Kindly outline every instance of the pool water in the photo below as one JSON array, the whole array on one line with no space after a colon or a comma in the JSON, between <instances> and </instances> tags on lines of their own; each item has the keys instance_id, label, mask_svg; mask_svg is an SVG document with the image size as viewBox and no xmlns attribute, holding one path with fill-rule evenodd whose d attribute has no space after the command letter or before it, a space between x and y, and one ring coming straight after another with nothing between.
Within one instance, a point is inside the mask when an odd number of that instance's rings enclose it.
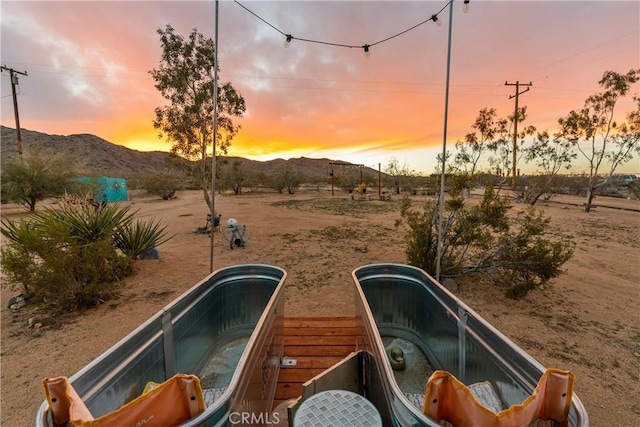
<instances>
[{"instance_id":1,"label":"pool water","mask_svg":"<svg viewBox=\"0 0 640 427\"><path fill-rule=\"evenodd\" d=\"M225 346L216 350L203 369L200 375L201 385L203 389L219 389L226 388L229 384L234 373L240 358L250 337L243 337L230 342Z\"/></svg>"},{"instance_id":2,"label":"pool water","mask_svg":"<svg viewBox=\"0 0 640 427\"><path fill-rule=\"evenodd\" d=\"M403 351L407 367L403 370L395 370L393 371L396 382L400 388L404 393L417 394L424 394L428 379L434 371L428 360L422 351L413 343L405 339L393 337L382 337L383 344L386 350L395 346L400 347Z\"/></svg>"}]
</instances>

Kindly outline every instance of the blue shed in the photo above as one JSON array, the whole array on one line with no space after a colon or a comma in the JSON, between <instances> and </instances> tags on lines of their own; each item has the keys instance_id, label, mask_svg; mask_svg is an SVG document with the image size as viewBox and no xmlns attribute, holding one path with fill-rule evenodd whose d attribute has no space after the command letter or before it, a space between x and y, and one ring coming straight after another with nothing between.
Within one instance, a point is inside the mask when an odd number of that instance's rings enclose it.
<instances>
[{"instance_id":1,"label":"blue shed","mask_svg":"<svg viewBox=\"0 0 640 427\"><path fill-rule=\"evenodd\" d=\"M95 200L100 203L105 202L113 202L128 201L128 197L127 180L123 178L101 177L82 177L77 180L83 183L95 184Z\"/></svg>"}]
</instances>

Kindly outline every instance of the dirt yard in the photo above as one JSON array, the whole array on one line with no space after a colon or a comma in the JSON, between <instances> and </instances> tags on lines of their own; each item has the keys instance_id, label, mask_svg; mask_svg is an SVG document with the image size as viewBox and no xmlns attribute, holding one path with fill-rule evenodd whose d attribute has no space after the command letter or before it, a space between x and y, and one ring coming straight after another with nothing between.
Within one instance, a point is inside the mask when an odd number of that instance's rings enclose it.
<instances>
[{"instance_id":1,"label":"dirt yard","mask_svg":"<svg viewBox=\"0 0 640 427\"><path fill-rule=\"evenodd\" d=\"M640 424L640 212L600 207L586 214L577 198L558 197L541 206L552 219L553 228L569 234L576 243L575 255L566 266L567 273L543 290L532 293L522 301L506 300L499 290L475 284L463 284L457 295L477 312L545 366L572 370L577 375L576 392L587 408L592 426L634 427ZM129 278L120 298L79 316L59 328L37 325L29 327L29 317L35 316L22 310L14 314L7 307L7 300L17 292L2 285L1 334L1 426L18 427L33 425L35 414L44 398L40 383L46 376L72 375L210 272L210 240L208 236L194 234L193 229L204 225L207 209L200 191L178 193L176 199L165 201L134 192L131 199L140 216L159 218L175 236L160 247L162 259L138 261L136 274ZM349 201L347 195L324 192L301 192L295 195L257 194L217 197L215 209L223 214L223 222L232 217L247 225L252 237L245 249L230 250L220 234L214 234L214 269L241 263L266 263L284 268L288 274L286 285L286 315L354 315L351 272L356 267L375 262L404 262L403 228L397 229L394 224L399 217L397 197L390 201ZM640 210L640 201L615 199L614 205ZM19 209L3 206L2 215L15 220L19 214ZM515 205L513 215L525 206ZM606 202L598 198L595 205Z\"/></svg>"}]
</instances>

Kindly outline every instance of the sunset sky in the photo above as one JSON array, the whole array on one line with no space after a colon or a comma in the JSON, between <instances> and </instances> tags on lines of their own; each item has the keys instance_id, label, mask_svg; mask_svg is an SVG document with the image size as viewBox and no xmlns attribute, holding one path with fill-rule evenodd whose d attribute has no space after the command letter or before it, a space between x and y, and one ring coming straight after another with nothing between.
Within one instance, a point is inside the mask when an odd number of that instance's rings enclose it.
<instances>
[{"instance_id":1,"label":"sunset sky","mask_svg":"<svg viewBox=\"0 0 640 427\"><path fill-rule=\"evenodd\" d=\"M443 144L445 82L449 12L446 1L292 1L239 1L274 27L297 38L357 46L372 44L407 30L440 11L441 27L430 21L372 48L368 59L361 48L347 48L295 40L285 49L285 36L233 1L219 2L219 60L221 81L230 81L243 96L247 106L246 116L236 121L243 127L232 143L230 154L260 160L295 157L332 158L373 167L385 166L392 157L419 173L432 173ZM1 0L1 64L29 74L20 77L18 100L21 128L52 134L92 133L111 142L142 151L170 149L153 127L154 108L165 104L148 72L159 65L161 49L157 29L170 24L186 38L194 27L206 37L214 38L215 1L11 1ZM480 108L495 107L501 118L513 113L515 88L504 83L533 83L532 89L520 96L520 105L528 107L528 124L554 132L558 118L583 105L585 98L599 90L598 81L606 70L624 73L640 66L640 1L472 1L465 15L462 0L454 3L447 147L452 148L470 129ZM1 73L1 123L15 128L9 74ZM631 95L617 106L621 121L632 106ZM624 168L627 172L640 173L638 158ZM631 92L640 92L638 83Z\"/></svg>"}]
</instances>

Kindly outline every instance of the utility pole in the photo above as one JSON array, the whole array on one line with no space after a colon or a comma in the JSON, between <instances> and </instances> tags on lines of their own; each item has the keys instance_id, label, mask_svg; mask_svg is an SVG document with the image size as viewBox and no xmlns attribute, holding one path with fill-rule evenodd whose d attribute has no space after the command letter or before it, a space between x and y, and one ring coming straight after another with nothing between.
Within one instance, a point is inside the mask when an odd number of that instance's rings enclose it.
<instances>
[{"instance_id":1,"label":"utility pole","mask_svg":"<svg viewBox=\"0 0 640 427\"><path fill-rule=\"evenodd\" d=\"M516 84L505 82L505 86L516 86L516 91L515 95L510 96L509 99L515 98L514 130L513 147L512 179L512 188L515 189L516 173L517 151L517 135L518 111L518 103L519 95L524 93L530 90L532 83L527 84L516 81ZM528 88L520 93L520 86L525 86Z\"/></svg>"},{"instance_id":2,"label":"utility pole","mask_svg":"<svg viewBox=\"0 0 640 427\"><path fill-rule=\"evenodd\" d=\"M381 165L382 164L378 163L378 196L380 199L381 195Z\"/></svg>"},{"instance_id":3,"label":"utility pole","mask_svg":"<svg viewBox=\"0 0 640 427\"><path fill-rule=\"evenodd\" d=\"M329 163L331 167L331 173L330 171L331 181L331 188L332 196L334 196L334 171L333 167L334 165L350 167L359 167L360 169L360 179L362 183L362 169L365 165L356 165L351 163L338 161L331 161Z\"/></svg>"},{"instance_id":4,"label":"utility pole","mask_svg":"<svg viewBox=\"0 0 640 427\"><path fill-rule=\"evenodd\" d=\"M20 127L18 107L17 100L16 86L18 85L18 74L28 76L27 72L20 72L2 65L0 67L0 71L9 70L12 89L13 102L17 136L17 149L19 158L22 159L23 150L21 134Z\"/></svg>"}]
</instances>

